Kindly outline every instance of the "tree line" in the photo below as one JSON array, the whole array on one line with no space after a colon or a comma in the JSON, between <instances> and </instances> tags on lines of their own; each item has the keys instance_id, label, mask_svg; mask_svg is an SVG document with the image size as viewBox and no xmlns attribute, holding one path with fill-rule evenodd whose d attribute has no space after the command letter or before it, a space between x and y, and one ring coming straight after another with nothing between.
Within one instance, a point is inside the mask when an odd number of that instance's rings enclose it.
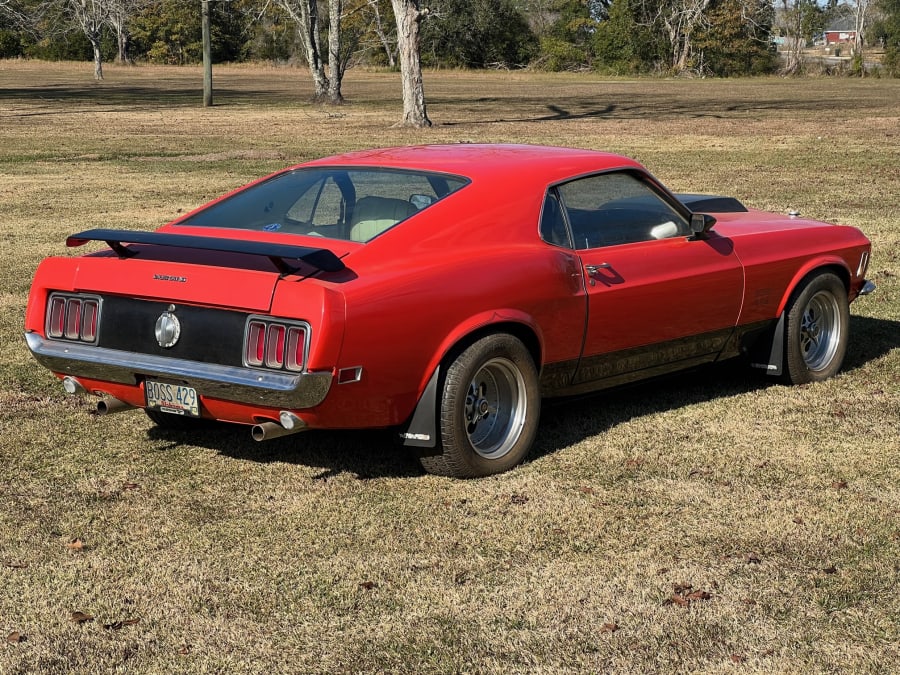
<instances>
[{"instance_id":1,"label":"tree line","mask_svg":"<svg viewBox=\"0 0 900 675\"><path fill-rule=\"evenodd\" d=\"M802 67L800 51L818 37L832 18L845 15L855 16L858 38L852 49L859 54L867 44L885 47L884 67L889 74L900 74L900 0L697 0L431 0L427 3L413 0L0 0L0 57L29 57L47 59L93 59L99 77L103 61L191 64L201 61L201 2L209 4L212 58L216 62L271 61L309 66L318 97L340 102L339 84L344 70L355 65L401 67L401 58L416 58L425 68L529 68L556 71L594 71L611 74L657 73L726 76L769 73L781 68L794 73ZM775 41L787 46L787 63L777 58Z\"/></svg>"}]
</instances>

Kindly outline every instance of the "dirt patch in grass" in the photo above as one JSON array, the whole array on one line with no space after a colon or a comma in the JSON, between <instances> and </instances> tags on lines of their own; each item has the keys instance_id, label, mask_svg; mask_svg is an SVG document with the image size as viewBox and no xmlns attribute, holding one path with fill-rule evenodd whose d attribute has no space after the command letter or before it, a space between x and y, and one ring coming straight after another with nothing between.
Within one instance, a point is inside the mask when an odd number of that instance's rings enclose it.
<instances>
[{"instance_id":1,"label":"dirt patch in grass","mask_svg":"<svg viewBox=\"0 0 900 675\"><path fill-rule=\"evenodd\" d=\"M0 61L0 204L2 265L0 269L0 495L0 672L519 672L820 671L888 672L899 654L900 467L900 83L884 79L632 80L517 73L427 73L425 85L434 129L412 132L391 127L400 116L397 74L351 71L345 83L349 104L337 109L313 105L302 69L216 66L216 106L202 109L200 69L108 66L104 83L90 82L90 65ZM244 430L214 427L183 436L156 429L138 411L99 419L85 401L70 397L27 355L20 332L30 278L43 256L66 255L65 235L89 227L153 228L209 199L286 164L340 151L380 145L470 141L545 143L614 150L636 157L674 190L733 194L753 206L842 222L862 228L875 243L870 274L880 290L852 306L850 355L839 378L799 389L775 386L734 364L596 397L545 405L536 449L526 464L503 476L465 483L426 476L381 433L320 433L255 444Z\"/></svg>"}]
</instances>

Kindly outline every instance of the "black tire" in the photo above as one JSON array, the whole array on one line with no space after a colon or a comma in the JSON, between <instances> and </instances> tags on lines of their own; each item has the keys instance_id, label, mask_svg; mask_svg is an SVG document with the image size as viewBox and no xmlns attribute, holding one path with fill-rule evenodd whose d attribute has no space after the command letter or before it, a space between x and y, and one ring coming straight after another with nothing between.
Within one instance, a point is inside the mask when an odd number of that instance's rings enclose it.
<instances>
[{"instance_id":1,"label":"black tire","mask_svg":"<svg viewBox=\"0 0 900 675\"><path fill-rule=\"evenodd\" d=\"M847 290L840 278L830 272L821 272L804 280L795 291L787 309L785 331L783 380L792 384L801 384L825 380L838 372L845 356L848 342L849 316L849 304Z\"/></svg>"},{"instance_id":2,"label":"black tire","mask_svg":"<svg viewBox=\"0 0 900 675\"><path fill-rule=\"evenodd\" d=\"M508 334L493 334L478 340L449 362L444 376L439 407L439 454L420 457L424 470L434 474L462 478L485 476L505 471L520 463L530 450L536 436L540 410L540 396L537 369L532 356L520 340Z\"/></svg>"}]
</instances>

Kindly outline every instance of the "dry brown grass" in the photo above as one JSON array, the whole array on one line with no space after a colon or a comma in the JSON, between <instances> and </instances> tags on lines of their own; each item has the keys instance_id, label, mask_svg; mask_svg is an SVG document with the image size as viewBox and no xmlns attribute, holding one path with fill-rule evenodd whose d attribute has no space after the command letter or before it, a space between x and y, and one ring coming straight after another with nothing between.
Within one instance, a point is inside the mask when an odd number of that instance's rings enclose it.
<instances>
[{"instance_id":1,"label":"dry brown grass","mask_svg":"<svg viewBox=\"0 0 900 675\"><path fill-rule=\"evenodd\" d=\"M435 129L414 132L390 128L399 115L397 77L388 73L349 72L345 90L351 103L339 109L312 107L303 70L243 67L216 68L216 107L200 108L200 71L186 68L106 68L107 80L95 85L85 64L0 63L0 349L0 641L0 672L604 672L886 672L899 661L900 353L900 82L883 80L624 80L514 73L428 73L425 85ZM873 276L880 290L853 306L851 352L842 375L818 386L774 387L735 364L547 408L531 461L506 475L467 483L425 476L380 433L313 434L254 445L243 430L213 429L188 437L163 433L136 412L98 420L83 401L69 397L28 355L20 333L30 276L42 256L64 253L64 236L86 226L151 227L253 177L296 161L355 147L464 140L547 143L610 149L637 157L674 189L731 193L754 205L861 226L874 241ZM94 621L72 622L73 611L90 614Z\"/></svg>"}]
</instances>

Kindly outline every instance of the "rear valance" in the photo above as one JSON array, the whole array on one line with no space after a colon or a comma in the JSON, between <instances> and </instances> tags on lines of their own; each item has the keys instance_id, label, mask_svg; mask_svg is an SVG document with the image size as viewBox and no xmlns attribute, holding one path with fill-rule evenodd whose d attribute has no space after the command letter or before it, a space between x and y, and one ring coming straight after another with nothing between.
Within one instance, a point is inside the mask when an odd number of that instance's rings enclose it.
<instances>
[{"instance_id":1,"label":"rear valance","mask_svg":"<svg viewBox=\"0 0 900 675\"><path fill-rule=\"evenodd\" d=\"M129 248L124 244L144 244L247 254L268 257L282 274L292 273L297 270L288 263L292 261L299 261L326 272L334 272L342 270L345 266L338 256L328 249L306 247L272 243L152 232L104 229L92 229L69 236L66 241L67 247L76 247L91 241L103 241L121 258L135 257L139 252Z\"/></svg>"}]
</instances>

